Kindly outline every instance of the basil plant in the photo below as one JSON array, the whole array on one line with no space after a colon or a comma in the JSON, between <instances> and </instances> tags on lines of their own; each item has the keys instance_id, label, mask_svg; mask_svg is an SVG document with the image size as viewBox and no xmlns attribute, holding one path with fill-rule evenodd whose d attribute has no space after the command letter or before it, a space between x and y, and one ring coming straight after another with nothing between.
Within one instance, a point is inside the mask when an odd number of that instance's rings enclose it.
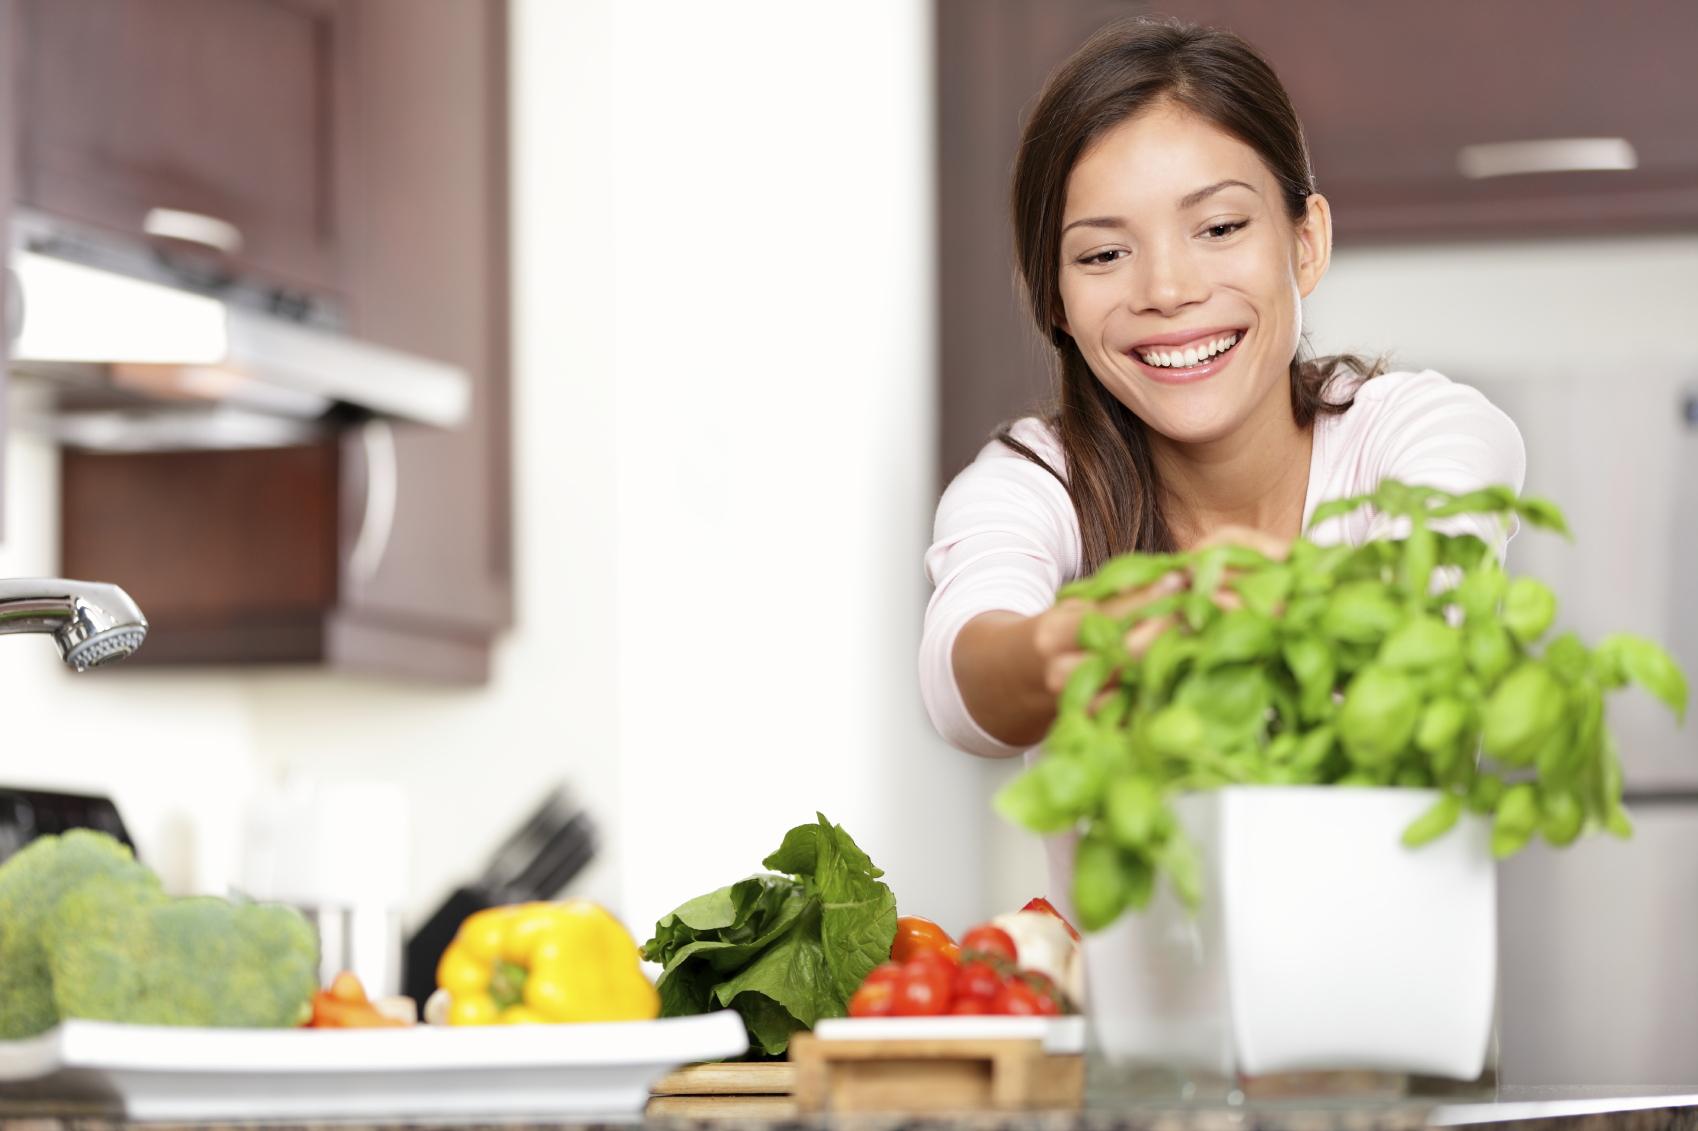
<instances>
[{"instance_id":1,"label":"basil plant","mask_svg":"<svg viewBox=\"0 0 1698 1131\"><path fill-rule=\"evenodd\" d=\"M1094 931L1149 903L1158 875L1192 908L1202 898L1199 860L1167 804L1175 793L1241 783L1436 788L1439 800L1403 832L1404 843L1417 847L1450 831L1465 810L1492 816L1492 852L1501 859L1520 850L1536 833L1558 847L1597 829L1628 837L1632 827L1621 805L1622 772L1604 714L1605 693L1637 682L1683 718L1688 688L1667 652L1643 637L1617 632L1590 649L1572 632L1545 639L1556 614L1555 594L1536 579L1507 577L1491 547L1476 536L1439 534L1430 520L1482 513L1568 534L1563 517L1553 505L1496 487L1459 496L1388 481L1374 493L1322 505L1310 525L1369 505L1405 535L1356 547L1296 541L1283 562L1235 545L1175 554L1124 554L1060 593L1097 603L1142 589L1177 570L1190 584L1121 616L1088 611L1079 631L1086 657L1067 682L1040 761L1011 782L995 800L1004 817L1041 834L1079 830L1073 896L1082 925ZM1126 652L1126 636L1136 625L1159 617L1173 622L1137 657Z\"/></svg>"}]
</instances>

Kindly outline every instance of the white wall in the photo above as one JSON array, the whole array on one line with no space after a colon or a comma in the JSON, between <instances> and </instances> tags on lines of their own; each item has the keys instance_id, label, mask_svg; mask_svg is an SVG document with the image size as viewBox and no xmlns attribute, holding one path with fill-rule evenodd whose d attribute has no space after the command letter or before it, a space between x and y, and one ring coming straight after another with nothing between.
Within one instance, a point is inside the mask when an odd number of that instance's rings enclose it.
<instances>
[{"instance_id":1,"label":"white wall","mask_svg":"<svg viewBox=\"0 0 1698 1131\"><path fill-rule=\"evenodd\" d=\"M934 461L929 5L911 0L828 8L780 1L733 5L667 4L619 9L599 58L611 65L612 146L598 154L613 186L614 209L604 218L615 318L597 327L617 372L618 709L623 767L624 905L641 921L755 868L789 826L821 812L847 827L886 870L904 906L953 923L976 914L979 889L975 766L934 739L917 702L915 666Z\"/></svg>"},{"instance_id":2,"label":"white wall","mask_svg":"<svg viewBox=\"0 0 1698 1131\"><path fill-rule=\"evenodd\" d=\"M1391 352L1403 366L1432 367L1459 379L1579 365L1600 371L1629 365L1698 365L1698 337L1684 330L1698 306L1698 235L1680 235L1348 249L1336 252L1329 273L1306 304L1308 327L1315 352Z\"/></svg>"},{"instance_id":3,"label":"white wall","mask_svg":"<svg viewBox=\"0 0 1698 1131\"><path fill-rule=\"evenodd\" d=\"M52 643L46 637L26 636L0 642L0 685L7 732L0 746L0 783L113 795L145 857L174 891L223 891L236 870L242 805L253 787L258 763L244 686L238 677L218 675L184 679L144 670L116 679L74 675L60 663ZM42 436L40 390L16 389L12 400L6 462L6 531L0 547L0 576L52 576L57 573L57 452Z\"/></svg>"},{"instance_id":4,"label":"white wall","mask_svg":"<svg viewBox=\"0 0 1698 1131\"><path fill-rule=\"evenodd\" d=\"M519 625L500 645L488 688L450 691L319 672L103 673L79 680L59 670L44 640L0 645L0 663L20 716L0 754L0 780L112 791L153 863L180 858L192 828L193 862L177 864L176 887L218 891L237 875L241 809L252 788L293 770L327 781L387 780L401 784L413 804L413 916L473 870L552 782L570 781L605 826L604 856L577 889L619 908L639 933L678 902L756 870L787 829L823 809L884 866L904 908L959 928L1008 902L982 862L996 852L1011 877L1032 875L1020 840L987 842L987 788L1004 772L947 749L932 733L918 702L915 671L934 465L929 4L891 0L845 6L515 0L515 435ZM54 459L48 445L14 432L3 574L53 572Z\"/></svg>"}]
</instances>

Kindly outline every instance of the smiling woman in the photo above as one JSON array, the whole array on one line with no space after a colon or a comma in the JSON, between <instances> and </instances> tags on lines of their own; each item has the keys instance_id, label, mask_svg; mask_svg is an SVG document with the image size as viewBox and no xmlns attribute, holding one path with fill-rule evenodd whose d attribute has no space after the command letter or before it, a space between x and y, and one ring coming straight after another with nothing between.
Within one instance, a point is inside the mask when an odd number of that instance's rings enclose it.
<instances>
[{"instance_id":1,"label":"smiling woman","mask_svg":"<svg viewBox=\"0 0 1698 1131\"><path fill-rule=\"evenodd\" d=\"M1326 273L1331 247L1331 209L1316 189L1300 124L1279 79L1253 47L1230 33L1164 21L1127 20L1100 31L1050 78L1026 127L1013 176L1014 245L1032 313L1055 352L1060 398L1046 413L1008 423L949 488L940 504L927 569L937 589L928 609L921 658L922 691L938 731L963 750L994 757L1016 755L1040 740L1054 716L1056 695L1077 662L1081 602L1054 603L1057 590L1119 552L1173 550L1230 539L1279 556L1323 500L1373 491L1384 478L1460 492L1492 484L1521 485L1526 457L1515 425L1477 392L1434 373L1384 373L1355 357L1302 358L1302 302ZM1361 514L1311 531L1318 541L1359 543L1379 531ZM1503 547L1501 534L1456 522ZM1065 872L1069 855L1060 845L1051 860Z\"/></svg>"}]
</instances>

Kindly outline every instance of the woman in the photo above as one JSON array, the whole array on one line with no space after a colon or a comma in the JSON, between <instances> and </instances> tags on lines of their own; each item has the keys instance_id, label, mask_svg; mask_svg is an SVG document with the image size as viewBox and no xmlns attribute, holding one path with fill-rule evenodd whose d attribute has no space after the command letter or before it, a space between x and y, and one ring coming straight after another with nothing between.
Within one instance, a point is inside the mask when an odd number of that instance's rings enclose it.
<instances>
[{"instance_id":1,"label":"woman","mask_svg":"<svg viewBox=\"0 0 1698 1131\"><path fill-rule=\"evenodd\" d=\"M1039 742L1054 716L1056 696L1076 663L1080 602L1053 603L1057 588L1122 552L1172 550L1232 539L1280 556L1321 501L1371 491L1387 477L1458 492L1496 483L1522 487L1525 452L1514 424L1477 392L1431 372L1382 374L1351 357L1301 361L1301 302L1326 274L1331 244L1330 206L1315 190L1300 123L1276 75L1254 49L1231 33L1134 19L1109 26L1084 45L1048 82L1025 130L1014 171L1013 206L1018 263L1034 315L1058 356L1061 395L1055 409L1007 425L945 492L926 566L936 590L928 609L921 658L922 691L935 726L953 745L986 757L1019 755ZM1318 541L1359 543L1378 531L1362 511L1311 532ZM1052 891L1068 891L1069 845L1051 842ZM1171 576L1156 588L1182 588L1186 579ZM1487 538L1496 530L1455 521Z\"/></svg>"}]
</instances>

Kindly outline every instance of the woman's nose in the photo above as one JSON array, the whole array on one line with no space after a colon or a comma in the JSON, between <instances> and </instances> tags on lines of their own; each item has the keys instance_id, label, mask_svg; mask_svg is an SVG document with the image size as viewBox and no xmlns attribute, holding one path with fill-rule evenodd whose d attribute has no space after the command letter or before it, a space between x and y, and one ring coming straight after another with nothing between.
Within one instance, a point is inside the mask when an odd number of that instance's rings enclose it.
<instances>
[{"instance_id":1,"label":"woman's nose","mask_svg":"<svg viewBox=\"0 0 1698 1131\"><path fill-rule=\"evenodd\" d=\"M1207 296L1206 282L1186 247L1163 243L1147 248L1138 269L1133 272L1133 293L1128 296L1135 312L1173 315L1187 305L1203 301Z\"/></svg>"}]
</instances>

